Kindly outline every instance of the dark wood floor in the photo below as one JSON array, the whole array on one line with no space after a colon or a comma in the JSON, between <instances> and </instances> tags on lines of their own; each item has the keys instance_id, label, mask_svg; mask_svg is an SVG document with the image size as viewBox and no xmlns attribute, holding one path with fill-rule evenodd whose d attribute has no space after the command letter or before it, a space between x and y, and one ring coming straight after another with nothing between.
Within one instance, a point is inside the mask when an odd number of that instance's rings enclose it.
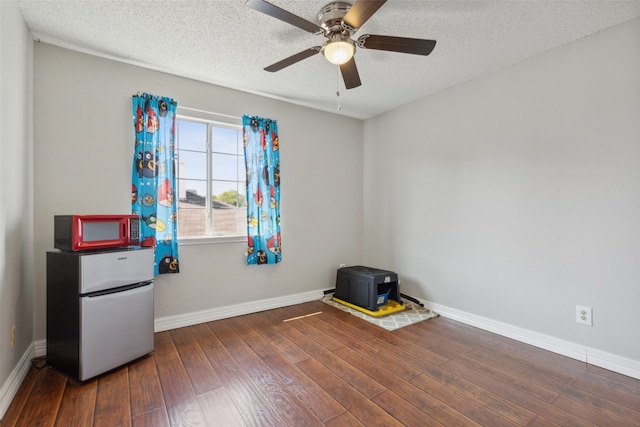
<instances>
[{"instance_id":1,"label":"dark wood floor","mask_svg":"<svg viewBox=\"0 0 640 427\"><path fill-rule=\"evenodd\" d=\"M640 381L442 318L436 318L389 333L319 301L158 333L154 353L125 367L80 385L49 368L31 369L0 425L9 426L233 426L237 425L276 426L470 426L640 426ZM317 315L284 321L320 311Z\"/></svg>"}]
</instances>

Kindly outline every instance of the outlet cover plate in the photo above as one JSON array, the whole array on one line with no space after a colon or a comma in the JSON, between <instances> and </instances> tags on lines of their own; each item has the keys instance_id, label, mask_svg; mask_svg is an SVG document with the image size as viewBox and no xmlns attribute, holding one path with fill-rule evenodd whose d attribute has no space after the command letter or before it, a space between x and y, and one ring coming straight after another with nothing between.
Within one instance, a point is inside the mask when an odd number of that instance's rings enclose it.
<instances>
[{"instance_id":1,"label":"outlet cover plate","mask_svg":"<svg viewBox=\"0 0 640 427\"><path fill-rule=\"evenodd\" d=\"M589 326L593 326L592 319L592 309L591 307L576 305L576 322L582 324L588 325Z\"/></svg>"}]
</instances>

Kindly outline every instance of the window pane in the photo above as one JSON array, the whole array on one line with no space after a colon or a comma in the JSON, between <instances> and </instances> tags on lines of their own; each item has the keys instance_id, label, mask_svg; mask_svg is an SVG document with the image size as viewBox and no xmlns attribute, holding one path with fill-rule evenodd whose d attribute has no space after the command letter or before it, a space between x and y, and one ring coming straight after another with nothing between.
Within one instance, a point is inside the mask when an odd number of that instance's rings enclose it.
<instances>
[{"instance_id":1,"label":"window pane","mask_svg":"<svg viewBox=\"0 0 640 427\"><path fill-rule=\"evenodd\" d=\"M244 206L246 203L244 183L224 181L212 181L212 188L213 200L223 203L230 206ZM221 208L224 206L219 206L217 207Z\"/></svg>"},{"instance_id":2,"label":"window pane","mask_svg":"<svg viewBox=\"0 0 640 427\"><path fill-rule=\"evenodd\" d=\"M237 161L237 180L242 182L244 187L246 180L246 165L245 160L243 154L242 156L238 156Z\"/></svg>"},{"instance_id":3,"label":"window pane","mask_svg":"<svg viewBox=\"0 0 640 427\"><path fill-rule=\"evenodd\" d=\"M207 212L204 207L200 208L187 207L183 202L180 202L180 207L178 217L178 237L201 237L206 236L206 230Z\"/></svg>"},{"instance_id":4,"label":"window pane","mask_svg":"<svg viewBox=\"0 0 640 427\"><path fill-rule=\"evenodd\" d=\"M244 207L240 208L218 209L214 207L212 210L212 217L211 226L212 234L217 235L246 235L246 208Z\"/></svg>"},{"instance_id":5,"label":"window pane","mask_svg":"<svg viewBox=\"0 0 640 427\"><path fill-rule=\"evenodd\" d=\"M197 179L206 180L206 153L204 152L178 151L178 178L187 179Z\"/></svg>"},{"instance_id":6,"label":"window pane","mask_svg":"<svg viewBox=\"0 0 640 427\"><path fill-rule=\"evenodd\" d=\"M178 198L180 202L179 208L185 207L189 207L193 208L198 207L204 207L206 204L206 181L202 180L192 180L178 179Z\"/></svg>"},{"instance_id":7,"label":"window pane","mask_svg":"<svg viewBox=\"0 0 640 427\"><path fill-rule=\"evenodd\" d=\"M216 180L225 180L236 181L238 176L237 155L219 154L214 153L212 156L212 178Z\"/></svg>"},{"instance_id":8,"label":"window pane","mask_svg":"<svg viewBox=\"0 0 640 427\"><path fill-rule=\"evenodd\" d=\"M231 129L219 127L212 127L212 152L234 154L238 154L238 147L239 133L238 129Z\"/></svg>"},{"instance_id":9,"label":"window pane","mask_svg":"<svg viewBox=\"0 0 640 427\"><path fill-rule=\"evenodd\" d=\"M178 120L178 150L193 150L206 152L207 143L207 124L182 120Z\"/></svg>"},{"instance_id":10,"label":"window pane","mask_svg":"<svg viewBox=\"0 0 640 427\"><path fill-rule=\"evenodd\" d=\"M220 181L212 181L212 192L214 195L214 200L212 204L211 230L214 235L242 235L246 234L246 199L244 195L244 190L239 191L240 182Z\"/></svg>"}]
</instances>

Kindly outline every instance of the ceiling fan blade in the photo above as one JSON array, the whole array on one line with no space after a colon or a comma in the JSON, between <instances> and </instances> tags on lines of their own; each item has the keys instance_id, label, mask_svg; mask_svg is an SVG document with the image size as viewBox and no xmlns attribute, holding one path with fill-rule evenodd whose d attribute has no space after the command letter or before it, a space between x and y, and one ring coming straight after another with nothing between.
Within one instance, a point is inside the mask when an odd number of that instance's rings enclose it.
<instances>
[{"instance_id":1,"label":"ceiling fan blade","mask_svg":"<svg viewBox=\"0 0 640 427\"><path fill-rule=\"evenodd\" d=\"M371 35L367 34L359 37L357 43L359 47L367 49L381 50L404 53L422 55L426 56L430 54L434 48L436 44L435 40L420 39L400 37L376 35Z\"/></svg>"},{"instance_id":2,"label":"ceiling fan blade","mask_svg":"<svg viewBox=\"0 0 640 427\"><path fill-rule=\"evenodd\" d=\"M353 29L358 29L388 0L357 0L351 7L343 19L344 24Z\"/></svg>"},{"instance_id":3,"label":"ceiling fan blade","mask_svg":"<svg viewBox=\"0 0 640 427\"><path fill-rule=\"evenodd\" d=\"M322 34L323 30L320 26L283 9L268 2L263 0L247 0L246 5L251 8L265 14L290 24L308 32L316 34Z\"/></svg>"},{"instance_id":4,"label":"ceiling fan blade","mask_svg":"<svg viewBox=\"0 0 640 427\"><path fill-rule=\"evenodd\" d=\"M321 51L321 46L316 46L293 55L285 59L264 68L264 71L275 72L301 61L314 55Z\"/></svg>"},{"instance_id":5,"label":"ceiling fan blade","mask_svg":"<svg viewBox=\"0 0 640 427\"><path fill-rule=\"evenodd\" d=\"M357 69L354 57L352 57L349 61L339 66L345 85L346 89L350 89L355 88L361 85L359 74Z\"/></svg>"}]
</instances>

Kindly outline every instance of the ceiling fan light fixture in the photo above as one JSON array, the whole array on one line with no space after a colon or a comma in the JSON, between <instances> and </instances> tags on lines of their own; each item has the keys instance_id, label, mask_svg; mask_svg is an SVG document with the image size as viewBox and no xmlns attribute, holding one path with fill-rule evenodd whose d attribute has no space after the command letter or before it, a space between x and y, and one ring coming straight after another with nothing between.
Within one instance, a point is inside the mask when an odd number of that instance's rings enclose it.
<instances>
[{"instance_id":1,"label":"ceiling fan light fixture","mask_svg":"<svg viewBox=\"0 0 640 427\"><path fill-rule=\"evenodd\" d=\"M323 50L323 54L328 61L334 64L341 65L349 61L353 56L355 52L355 44L349 39L334 39L336 40L331 40L326 43Z\"/></svg>"}]
</instances>

